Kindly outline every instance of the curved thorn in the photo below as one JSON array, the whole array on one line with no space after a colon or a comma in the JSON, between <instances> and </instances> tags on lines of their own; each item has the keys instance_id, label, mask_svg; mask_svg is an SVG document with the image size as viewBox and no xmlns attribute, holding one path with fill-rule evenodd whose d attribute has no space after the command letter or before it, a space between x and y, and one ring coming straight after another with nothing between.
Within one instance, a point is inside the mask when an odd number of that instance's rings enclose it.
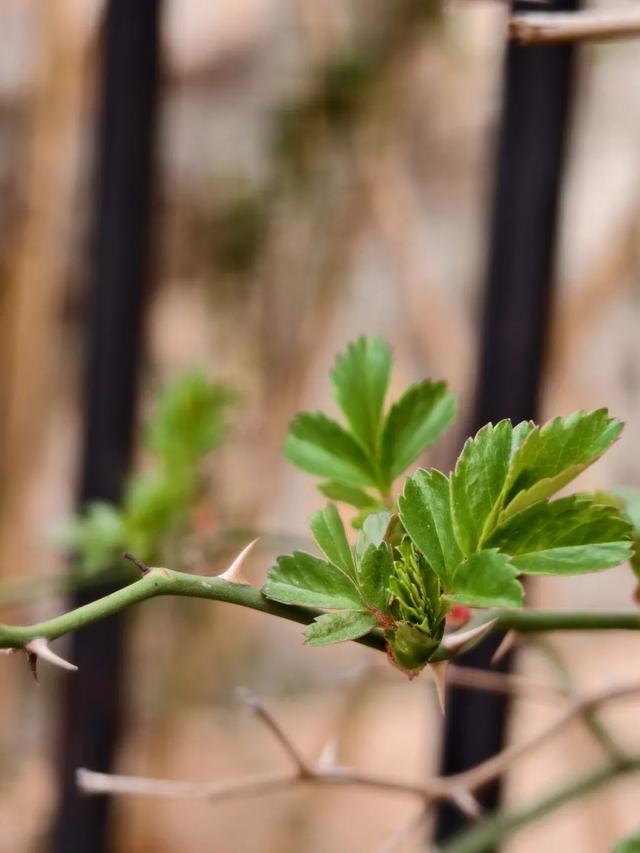
<instances>
[{"instance_id":1,"label":"curved thorn","mask_svg":"<svg viewBox=\"0 0 640 853\"><path fill-rule=\"evenodd\" d=\"M450 798L465 816L474 820L478 819L481 815L482 810L479 803L472 793L464 789L458 789L451 792Z\"/></svg>"},{"instance_id":2,"label":"curved thorn","mask_svg":"<svg viewBox=\"0 0 640 853\"><path fill-rule=\"evenodd\" d=\"M249 553L255 545L258 539L254 539L240 552L228 568L221 574L218 577L228 582L243 585L250 585L249 581L245 579L242 573L242 567Z\"/></svg>"},{"instance_id":3,"label":"curved thorn","mask_svg":"<svg viewBox=\"0 0 640 853\"><path fill-rule=\"evenodd\" d=\"M441 645L453 656L458 654L474 645L487 634L489 633L498 620L494 618L475 627L464 631L459 631L448 635L443 638Z\"/></svg>"},{"instance_id":4,"label":"curved thorn","mask_svg":"<svg viewBox=\"0 0 640 853\"><path fill-rule=\"evenodd\" d=\"M25 647L33 670L35 670L35 666L32 660L35 656L36 661L40 658L47 661L53 665L68 671L77 671L78 667L58 655L49 648L48 641L44 638L35 638L26 644Z\"/></svg>"},{"instance_id":5,"label":"curved thorn","mask_svg":"<svg viewBox=\"0 0 640 853\"><path fill-rule=\"evenodd\" d=\"M496 664L501 661L521 638L521 634L513 629L509 629L505 634L498 646L491 659L491 664Z\"/></svg>"},{"instance_id":6,"label":"curved thorn","mask_svg":"<svg viewBox=\"0 0 640 853\"><path fill-rule=\"evenodd\" d=\"M426 665L431 674L435 684L439 705L443 716L446 712L446 680L447 670L449 663L448 659L443 661L433 662Z\"/></svg>"}]
</instances>

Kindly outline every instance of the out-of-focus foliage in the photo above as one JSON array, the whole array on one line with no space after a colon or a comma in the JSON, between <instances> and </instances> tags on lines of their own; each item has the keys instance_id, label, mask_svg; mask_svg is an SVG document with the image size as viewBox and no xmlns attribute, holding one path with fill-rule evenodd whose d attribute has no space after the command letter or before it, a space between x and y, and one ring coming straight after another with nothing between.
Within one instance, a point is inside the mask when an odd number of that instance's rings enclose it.
<instances>
[{"instance_id":1,"label":"out-of-focus foliage","mask_svg":"<svg viewBox=\"0 0 640 853\"><path fill-rule=\"evenodd\" d=\"M233 396L227 387L209 381L198 371L183 376L170 385L161 393L155 409L144 430L144 444L153 456L150 469L129 476L120 507L99 501L89 504L84 512L69 521L58 530L58 541L74 553L76 571L83 576L94 576L111 568L122 551L128 550L145 562L154 561L162 552L163 546L186 531L190 509L201 493L202 483L200 468L203 458L223 442L226 432L225 413Z\"/></svg>"}]
</instances>

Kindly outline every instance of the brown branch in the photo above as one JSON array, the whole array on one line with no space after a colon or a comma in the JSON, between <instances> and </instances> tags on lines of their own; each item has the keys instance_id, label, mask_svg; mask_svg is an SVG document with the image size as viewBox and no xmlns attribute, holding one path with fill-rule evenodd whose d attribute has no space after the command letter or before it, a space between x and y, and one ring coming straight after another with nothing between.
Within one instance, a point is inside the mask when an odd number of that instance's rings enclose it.
<instances>
[{"instance_id":1,"label":"brown branch","mask_svg":"<svg viewBox=\"0 0 640 853\"><path fill-rule=\"evenodd\" d=\"M632 684L598 692L574 701L562 714L539 732L524 742L508 748L468 771L447 777L436 777L424 783L413 783L359 771L346 767L308 764L300 755L292 741L261 703L254 699L250 700L252 709L280 742L295 765L295 772L262 774L226 783L194 783L103 774L83 769L77 771L77 780L81 791L92 794L124 794L216 800L239 796L263 794L292 787L302 782L320 784L357 786L418 797L427 805L436 800L448 800L464 807L470 813L475 811L474 791L500 776L517 761L563 729L574 719L607 703L640 694L640 684Z\"/></svg>"},{"instance_id":2,"label":"brown branch","mask_svg":"<svg viewBox=\"0 0 640 853\"><path fill-rule=\"evenodd\" d=\"M511 17L508 24L508 33L510 38L524 45L578 41L600 41L616 39L628 39L640 37L640 12L622 9L615 12L609 11L582 11L571 13L535 12L519 14Z\"/></svg>"}]
</instances>

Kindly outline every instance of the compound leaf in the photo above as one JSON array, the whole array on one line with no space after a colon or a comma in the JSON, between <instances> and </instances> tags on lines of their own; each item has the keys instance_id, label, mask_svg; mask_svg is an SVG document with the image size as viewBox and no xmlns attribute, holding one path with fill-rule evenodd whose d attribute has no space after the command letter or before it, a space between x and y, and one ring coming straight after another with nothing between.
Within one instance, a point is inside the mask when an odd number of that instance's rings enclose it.
<instances>
[{"instance_id":1,"label":"compound leaf","mask_svg":"<svg viewBox=\"0 0 640 853\"><path fill-rule=\"evenodd\" d=\"M447 389L446 383L427 380L410 387L400 399L391 407L384 424L381 445L381 467L384 478L388 485L413 462L427 448L434 444L449 424L454 420L457 409L457 400Z\"/></svg>"},{"instance_id":2,"label":"compound leaf","mask_svg":"<svg viewBox=\"0 0 640 853\"><path fill-rule=\"evenodd\" d=\"M374 509L379 505L379 501L362 489L344 482L337 480L330 480L318 485L319 491L329 499L342 502L363 510Z\"/></svg>"},{"instance_id":3,"label":"compound leaf","mask_svg":"<svg viewBox=\"0 0 640 853\"><path fill-rule=\"evenodd\" d=\"M509 475L505 496L503 517L511 516L542 499L550 497L575 478L596 460L618 437L623 427L622 422L609 416L606 408L589 412L577 411L565 419L555 418L543 426L532 429L515 453Z\"/></svg>"},{"instance_id":4,"label":"compound leaf","mask_svg":"<svg viewBox=\"0 0 640 853\"><path fill-rule=\"evenodd\" d=\"M615 507L594 503L575 494L552 502L542 501L507 519L488 539L487 545L495 547L510 555L514 565L522 572L538 574L575 574L613 567L628 559L631 553L631 527Z\"/></svg>"},{"instance_id":5,"label":"compound leaf","mask_svg":"<svg viewBox=\"0 0 640 853\"><path fill-rule=\"evenodd\" d=\"M284 446L284 453L287 458L303 470L322 477L339 480L352 485L363 486L375 485L376 478L369 459L355 438L336 422L319 413L300 413L291 424Z\"/></svg>"},{"instance_id":6,"label":"compound leaf","mask_svg":"<svg viewBox=\"0 0 640 853\"><path fill-rule=\"evenodd\" d=\"M394 570L393 559L389 548L386 544L382 544L377 547L373 545L369 546L362 559L359 568L359 577L363 595L367 603L383 613L389 612L389 582Z\"/></svg>"},{"instance_id":7,"label":"compound leaf","mask_svg":"<svg viewBox=\"0 0 640 853\"><path fill-rule=\"evenodd\" d=\"M349 345L344 353L338 356L331 376L335 399L347 419L353 433L373 458L377 454L383 407L389 381L391 366L391 355L387 343L380 337L371 336L360 338Z\"/></svg>"},{"instance_id":8,"label":"compound leaf","mask_svg":"<svg viewBox=\"0 0 640 853\"><path fill-rule=\"evenodd\" d=\"M315 619L313 623L305 629L305 644L313 646L319 646L328 645L350 640L358 639L366 634L377 625L376 619L367 610L343 610L338 612L322 614Z\"/></svg>"},{"instance_id":9,"label":"compound leaf","mask_svg":"<svg viewBox=\"0 0 640 853\"><path fill-rule=\"evenodd\" d=\"M464 554L470 555L481 546L484 535L491 529L500 508L512 451L513 427L507 419L495 425L489 424L484 427L472 438L467 440L451 477L451 498L453 525L457 540Z\"/></svg>"},{"instance_id":10,"label":"compound leaf","mask_svg":"<svg viewBox=\"0 0 640 853\"><path fill-rule=\"evenodd\" d=\"M457 568L453 581L453 592L445 597L450 601L472 607L521 607L523 598L523 587L516 578L517 570L507 554L501 553L496 549L479 551L466 558Z\"/></svg>"},{"instance_id":11,"label":"compound leaf","mask_svg":"<svg viewBox=\"0 0 640 853\"><path fill-rule=\"evenodd\" d=\"M422 553L433 570L439 577L445 589L449 588L453 572L463 556L454 534L451 511L449 478L437 470L426 471L421 469L406 481L404 492L399 499L399 513L404 527L416 546Z\"/></svg>"},{"instance_id":12,"label":"compound leaf","mask_svg":"<svg viewBox=\"0 0 640 853\"><path fill-rule=\"evenodd\" d=\"M347 539L342 521L334 504L330 504L323 509L316 512L311 518L310 525L315 540L330 562L339 568L349 576L355 579L355 567L351 550Z\"/></svg>"},{"instance_id":13,"label":"compound leaf","mask_svg":"<svg viewBox=\"0 0 640 853\"><path fill-rule=\"evenodd\" d=\"M338 609L360 609L363 603L360 594L352 580L339 569L331 564L304 552L297 551L292 555L278 557L277 565L269 569L266 583L261 591L265 596L279 602Z\"/></svg>"}]
</instances>

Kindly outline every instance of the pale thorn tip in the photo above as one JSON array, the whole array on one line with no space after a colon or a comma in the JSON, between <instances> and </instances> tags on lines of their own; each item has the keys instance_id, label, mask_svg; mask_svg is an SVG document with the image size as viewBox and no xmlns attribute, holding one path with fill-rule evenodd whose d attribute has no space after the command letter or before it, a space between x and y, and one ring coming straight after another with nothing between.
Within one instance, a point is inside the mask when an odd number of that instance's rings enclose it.
<instances>
[{"instance_id":1,"label":"pale thorn tip","mask_svg":"<svg viewBox=\"0 0 640 853\"><path fill-rule=\"evenodd\" d=\"M440 708L443 715L446 713L446 678L449 661L446 660L442 661L428 663L427 667L432 676L435 686Z\"/></svg>"},{"instance_id":2,"label":"pale thorn tip","mask_svg":"<svg viewBox=\"0 0 640 853\"><path fill-rule=\"evenodd\" d=\"M444 637L441 644L452 656L454 656L467 649L485 636L491 630L498 620L494 618L475 627L462 631L455 632Z\"/></svg>"},{"instance_id":3,"label":"pale thorn tip","mask_svg":"<svg viewBox=\"0 0 640 853\"><path fill-rule=\"evenodd\" d=\"M45 660L53 665L68 671L77 671L78 667L58 655L49 648L48 641L44 638L36 638L25 644L25 649L28 655L36 658Z\"/></svg>"},{"instance_id":4,"label":"pale thorn tip","mask_svg":"<svg viewBox=\"0 0 640 853\"><path fill-rule=\"evenodd\" d=\"M509 629L505 634L498 646L491 659L491 664L496 664L500 662L521 638L521 634L513 629Z\"/></svg>"},{"instance_id":5,"label":"pale thorn tip","mask_svg":"<svg viewBox=\"0 0 640 853\"><path fill-rule=\"evenodd\" d=\"M221 574L218 577L228 582L243 585L250 585L250 583L244 576L242 572L243 565L248 555L259 539L254 539L240 552L228 568Z\"/></svg>"},{"instance_id":6,"label":"pale thorn tip","mask_svg":"<svg viewBox=\"0 0 640 853\"><path fill-rule=\"evenodd\" d=\"M481 807L477 800L472 793L464 789L459 789L451 792L451 799L464 814L471 819L478 819L481 815Z\"/></svg>"},{"instance_id":7,"label":"pale thorn tip","mask_svg":"<svg viewBox=\"0 0 640 853\"><path fill-rule=\"evenodd\" d=\"M330 768L335 766L337 758L338 746L338 739L335 734L329 737L321 749L317 762L318 766L324 769Z\"/></svg>"}]
</instances>

